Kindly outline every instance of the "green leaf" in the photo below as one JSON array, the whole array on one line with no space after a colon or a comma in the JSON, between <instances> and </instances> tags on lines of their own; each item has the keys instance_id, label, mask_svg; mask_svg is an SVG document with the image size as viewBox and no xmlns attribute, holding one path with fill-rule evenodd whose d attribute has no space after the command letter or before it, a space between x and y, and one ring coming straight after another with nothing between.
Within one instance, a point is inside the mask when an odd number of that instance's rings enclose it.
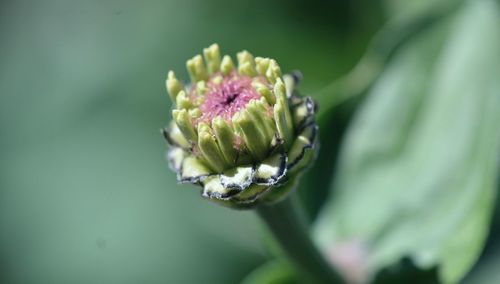
<instances>
[{"instance_id":1,"label":"green leaf","mask_svg":"<svg viewBox=\"0 0 500 284\"><path fill-rule=\"evenodd\" d=\"M247 276L240 284L296 284L300 283L292 265L286 261L282 260L273 260L275 261L268 262L263 265L259 267Z\"/></svg>"},{"instance_id":2,"label":"green leaf","mask_svg":"<svg viewBox=\"0 0 500 284\"><path fill-rule=\"evenodd\" d=\"M414 39L396 55L375 85L353 123L345 139L334 189L315 226L316 237L325 251L335 254L335 248L344 244L361 243L366 249L366 260L359 264L372 273L395 263L405 256L409 256L419 268L426 269L437 265L440 279L446 283L457 283L475 262L482 248L491 216L498 165L500 138L498 124L500 120L500 18L498 4L493 1L468 1L461 9L452 26L440 26Z\"/></svg>"},{"instance_id":3,"label":"green leaf","mask_svg":"<svg viewBox=\"0 0 500 284\"><path fill-rule=\"evenodd\" d=\"M440 7L456 3L463 0L442 0L440 1L428 0L410 1L402 0L383 0L383 7L385 11L389 16L396 17L400 20L404 21L409 18L417 16L420 14L425 14L432 10L439 9Z\"/></svg>"},{"instance_id":4,"label":"green leaf","mask_svg":"<svg viewBox=\"0 0 500 284\"><path fill-rule=\"evenodd\" d=\"M488 257L482 258L481 262L477 265L471 273L464 279L463 284L490 284L493 282L498 282L498 279L500 279L500 271L498 268L500 261L500 247L496 246L492 246L490 251L488 251Z\"/></svg>"}]
</instances>

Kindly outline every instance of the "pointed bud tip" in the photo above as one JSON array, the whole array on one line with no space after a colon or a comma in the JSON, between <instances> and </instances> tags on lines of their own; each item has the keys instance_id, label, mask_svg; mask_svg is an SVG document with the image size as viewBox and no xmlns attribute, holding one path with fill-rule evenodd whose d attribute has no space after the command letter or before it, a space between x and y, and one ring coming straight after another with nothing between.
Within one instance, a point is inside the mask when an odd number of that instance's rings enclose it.
<instances>
[{"instance_id":1,"label":"pointed bud tip","mask_svg":"<svg viewBox=\"0 0 500 284\"><path fill-rule=\"evenodd\" d=\"M169 95L172 101L175 102L178 94L183 88L183 86L181 82L175 77L175 73L173 71L169 71L167 75L166 84L166 88Z\"/></svg>"},{"instance_id":2,"label":"pointed bud tip","mask_svg":"<svg viewBox=\"0 0 500 284\"><path fill-rule=\"evenodd\" d=\"M201 55L197 54L192 58L186 61L186 68L190 76L192 83L195 83L201 80L205 80L208 77L205 65L204 64L203 59Z\"/></svg>"},{"instance_id":3,"label":"pointed bud tip","mask_svg":"<svg viewBox=\"0 0 500 284\"><path fill-rule=\"evenodd\" d=\"M233 70L234 66L233 62L230 56L226 55L225 54L222 60L220 68L223 74L226 75L227 75Z\"/></svg>"},{"instance_id":4,"label":"pointed bud tip","mask_svg":"<svg viewBox=\"0 0 500 284\"><path fill-rule=\"evenodd\" d=\"M275 82L273 90L275 94L277 100L285 100L286 98L286 89L284 84L280 77L278 77L277 79L276 77L276 82Z\"/></svg>"},{"instance_id":5,"label":"pointed bud tip","mask_svg":"<svg viewBox=\"0 0 500 284\"><path fill-rule=\"evenodd\" d=\"M215 43L208 47L203 49L203 52L205 60L207 65L208 71L210 74L218 71L220 66L221 61L220 54L219 46Z\"/></svg>"}]
</instances>

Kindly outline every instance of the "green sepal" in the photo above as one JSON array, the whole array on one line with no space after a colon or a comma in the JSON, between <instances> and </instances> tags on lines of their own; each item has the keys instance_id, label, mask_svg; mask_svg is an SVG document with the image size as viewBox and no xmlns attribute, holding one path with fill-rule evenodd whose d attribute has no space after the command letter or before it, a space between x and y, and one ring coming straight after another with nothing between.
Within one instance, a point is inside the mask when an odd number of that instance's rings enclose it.
<instances>
[{"instance_id":1,"label":"green sepal","mask_svg":"<svg viewBox=\"0 0 500 284\"><path fill-rule=\"evenodd\" d=\"M220 200L228 200L232 196L236 194L240 193L240 190L229 188L225 188L222 184L218 175L210 176L204 179L203 184L202 196L206 198Z\"/></svg>"},{"instance_id":2,"label":"green sepal","mask_svg":"<svg viewBox=\"0 0 500 284\"><path fill-rule=\"evenodd\" d=\"M242 191L247 188L252 184L254 178L255 170L254 166L243 166L241 167L236 167L225 171L221 174L219 176L220 181L223 187L227 189L232 189Z\"/></svg>"},{"instance_id":3,"label":"green sepal","mask_svg":"<svg viewBox=\"0 0 500 284\"><path fill-rule=\"evenodd\" d=\"M286 89L287 97L290 98L294 95L294 90L296 89L296 85L302 80L302 74L299 70L295 70L291 72L291 73L283 75L283 81L285 85Z\"/></svg>"},{"instance_id":4,"label":"green sepal","mask_svg":"<svg viewBox=\"0 0 500 284\"><path fill-rule=\"evenodd\" d=\"M193 156L186 155L183 160L180 170L177 177L180 183L196 183L202 181L206 177L214 173L207 167L203 161Z\"/></svg>"},{"instance_id":5,"label":"green sepal","mask_svg":"<svg viewBox=\"0 0 500 284\"><path fill-rule=\"evenodd\" d=\"M261 185L275 185L286 175L288 158L286 154L282 153L277 153L266 159L257 165L254 180L255 183Z\"/></svg>"},{"instance_id":6,"label":"green sepal","mask_svg":"<svg viewBox=\"0 0 500 284\"><path fill-rule=\"evenodd\" d=\"M315 106L314 101L310 97L306 97L302 99L301 103L291 107L292 109L292 117L295 130L296 129L299 131L304 127L314 121Z\"/></svg>"},{"instance_id":7,"label":"green sepal","mask_svg":"<svg viewBox=\"0 0 500 284\"><path fill-rule=\"evenodd\" d=\"M293 174L307 166L314 155L316 146L317 127L313 122L305 127L303 131L298 135L288 153L288 163L287 167L289 174Z\"/></svg>"},{"instance_id":8,"label":"green sepal","mask_svg":"<svg viewBox=\"0 0 500 284\"><path fill-rule=\"evenodd\" d=\"M186 149L190 148L190 144L186 139L179 129L177 125L174 121L171 121L168 127L162 129L161 131L165 139L170 146L174 146L179 147Z\"/></svg>"},{"instance_id":9,"label":"green sepal","mask_svg":"<svg viewBox=\"0 0 500 284\"><path fill-rule=\"evenodd\" d=\"M277 185L270 190L266 192L260 197L260 201L267 204L273 204L282 201L291 192L297 188L299 180L299 176L298 178L296 174L290 177L290 174L287 174L287 178L284 182Z\"/></svg>"},{"instance_id":10,"label":"green sepal","mask_svg":"<svg viewBox=\"0 0 500 284\"><path fill-rule=\"evenodd\" d=\"M186 155L185 151L181 148L177 147L172 147L168 150L167 155L167 159L170 167L175 173L179 173L182 167L182 164L184 159Z\"/></svg>"},{"instance_id":11,"label":"green sepal","mask_svg":"<svg viewBox=\"0 0 500 284\"><path fill-rule=\"evenodd\" d=\"M295 96L295 95L288 98L288 102L291 108L294 108L303 103L303 98L298 96Z\"/></svg>"},{"instance_id":12,"label":"green sepal","mask_svg":"<svg viewBox=\"0 0 500 284\"><path fill-rule=\"evenodd\" d=\"M237 203L242 204L248 204L256 202L259 197L270 188L270 186L251 184L250 186L241 192L231 197L231 200Z\"/></svg>"},{"instance_id":13,"label":"green sepal","mask_svg":"<svg viewBox=\"0 0 500 284\"><path fill-rule=\"evenodd\" d=\"M234 201L230 199L225 199L209 198L210 200L211 201L222 206L233 209L238 210L245 210L254 208L259 202L247 203L239 203ZM208 198L208 197L202 195L203 197Z\"/></svg>"}]
</instances>

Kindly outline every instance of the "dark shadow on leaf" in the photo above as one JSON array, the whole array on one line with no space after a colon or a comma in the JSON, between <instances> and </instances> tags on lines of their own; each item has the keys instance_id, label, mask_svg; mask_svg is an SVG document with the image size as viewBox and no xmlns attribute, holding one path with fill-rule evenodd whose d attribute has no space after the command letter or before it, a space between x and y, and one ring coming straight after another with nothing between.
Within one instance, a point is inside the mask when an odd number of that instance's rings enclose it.
<instances>
[{"instance_id":1,"label":"dark shadow on leaf","mask_svg":"<svg viewBox=\"0 0 500 284\"><path fill-rule=\"evenodd\" d=\"M438 271L437 267L435 267L425 270L420 269L416 267L411 259L407 258L403 258L400 262L394 265L384 269L379 272L376 276L372 284L399 284L403 283L408 284L439 284L438 275Z\"/></svg>"}]
</instances>

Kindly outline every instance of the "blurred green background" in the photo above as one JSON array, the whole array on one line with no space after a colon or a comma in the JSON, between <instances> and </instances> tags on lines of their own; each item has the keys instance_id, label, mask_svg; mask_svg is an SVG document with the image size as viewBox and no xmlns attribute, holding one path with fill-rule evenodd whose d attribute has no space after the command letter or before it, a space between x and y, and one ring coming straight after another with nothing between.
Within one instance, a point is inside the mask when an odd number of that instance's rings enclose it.
<instances>
[{"instance_id":1,"label":"blurred green background","mask_svg":"<svg viewBox=\"0 0 500 284\"><path fill-rule=\"evenodd\" d=\"M0 4L0 283L237 283L270 257L262 244L263 229L253 212L231 211L201 199L197 187L178 185L164 158L166 147L159 130L170 120L170 105L164 82L168 70L175 70L180 78L188 79L184 61L216 41L224 54L233 54L245 48L254 54L276 58L284 71L300 69L305 79L299 89L305 94L314 94L351 69L364 53L370 41L383 24L393 18L419 10L420 1L379 0L241 1L210 0L127 1L7 0ZM339 142L354 110L354 103L328 116L323 125L333 121L333 126L322 129L322 140L337 146L327 150L329 167L320 173L329 181ZM311 215L315 216L328 187L316 185L301 187L301 194ZM476 274L496 273L490 256L486 255ZM495 238L490 238L490 247L496 247Z\"/></svg>"},{"instance_id":2,"label":"blurred green background","mask_svg":"<svg viewBox=\"0 0 500 284\"><path fill-rule=\"evenodd\" d=\"M363 50L365 42L380 20L376 3L373 10L357 9L360 4L343 1L207 1L203 0L153 1L68 1L64 0L22 1L2 1L0 11L0 63L0 243L1 279L10 283L201 283L235 283L263 261L266 256L261 245L261 227L252 212L234 212L201 199L198 188L178 185L164 158L166 147L159 131L170 119L170 103L163 83L170 68L187 80L184 61L214 42L219 43L223 53L232 54L245 48L258 55L276 57L284 70L301 69L305 76L304 90L316 90L349 68Z\"/></svg>"}]
</instances>

